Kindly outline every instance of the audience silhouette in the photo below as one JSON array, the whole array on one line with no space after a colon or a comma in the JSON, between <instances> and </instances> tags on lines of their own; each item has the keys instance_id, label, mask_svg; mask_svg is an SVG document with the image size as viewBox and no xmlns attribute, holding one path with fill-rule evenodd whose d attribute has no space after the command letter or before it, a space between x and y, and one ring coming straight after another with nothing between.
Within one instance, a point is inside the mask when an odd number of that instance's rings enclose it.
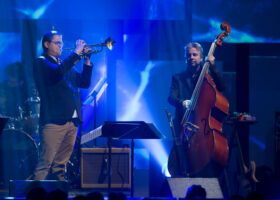
<instances>
[{"instance_id":1,"label":"audience silhouette","mask_svg":"<svg viewBox=\"0 0 280 200\"><path fill-rule=\"evenodd\" d=\"M206 190L200 185L193 185L188 188L186 193L185 200L205 200L206 198Z\"/></svg>"},{"instance_id":2,"label":"audience silhouette","mask_svg":"<svg viewBox=\"0 0 280 200\"><path fill-rule=\"evenodd\" d=\"M28 192L26 196L26 200L44 200L46 198L47 194L46 190L45 189L41 187L36 187L38 188L34 188Z\"/></svg>"}]
</instances>

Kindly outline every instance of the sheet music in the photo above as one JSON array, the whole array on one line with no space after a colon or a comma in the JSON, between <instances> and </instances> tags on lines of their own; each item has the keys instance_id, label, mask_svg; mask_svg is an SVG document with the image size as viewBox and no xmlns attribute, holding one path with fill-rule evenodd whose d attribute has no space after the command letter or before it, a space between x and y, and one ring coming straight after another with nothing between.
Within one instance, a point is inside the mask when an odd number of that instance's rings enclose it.
<instances>
[{"instance_id":1,"label":"sheet music","mask_svg":"<svg viewBox=\"0 0 280 200\"><path fill-rule=\"evenodd\" d=\"M88 133L84 134L81 138L81 144L83 144L92 140L96 138L101 136L102 134L102 126L99 126L99 127L93 130Z\"/></svg>"}]
</instances>

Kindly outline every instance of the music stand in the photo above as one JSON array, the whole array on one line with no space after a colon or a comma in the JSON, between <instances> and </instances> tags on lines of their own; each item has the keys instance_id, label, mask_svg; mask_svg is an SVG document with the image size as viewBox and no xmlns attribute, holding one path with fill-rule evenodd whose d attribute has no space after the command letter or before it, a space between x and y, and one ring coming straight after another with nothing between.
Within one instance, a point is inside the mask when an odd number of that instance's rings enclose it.
<instances>
[{"instance_id":1,"label":"music stand","mask_svg":"<svg viewBox=\"0 0 280 200\"><path fill-rule=\"evenodd\" d=\"M106 121L102 127L102 136L100 137L107 137L108 139L108 147L109 151L108 156L108 166L109 170L108 179L108 193L110 192L111 184L111 142L112 138L117 139L131 139L131 164L132 162L131 172L132 176L131 177L131 197L133 197L134 193L133 188L134 190L134 185L133 181L134 181L133 175L134 171L133 169L134 159L134 139L160 139L165 138L157 129L152 123L147 123L143 121Z\"/></svg>"},{"instance_id":2,"label":"music stand","mask_svg":"<svg viewBox=\"0 0 280 200\"><path fill-rule=\"evenodd\" d=\"M2 131L4 128L6 124L9 119L10 118L4 117L0 117L0 133L1 135Z\"/></svg>"}]
</instances>

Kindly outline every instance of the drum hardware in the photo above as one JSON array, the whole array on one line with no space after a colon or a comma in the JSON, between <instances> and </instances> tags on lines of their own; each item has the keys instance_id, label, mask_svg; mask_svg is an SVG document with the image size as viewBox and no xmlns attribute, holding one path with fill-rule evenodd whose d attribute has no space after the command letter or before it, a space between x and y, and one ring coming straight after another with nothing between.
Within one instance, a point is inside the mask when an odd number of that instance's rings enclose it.
<instances>
[{"instance_id":1,"label":"drum hardware","mask_svg":"<svg viewBox=\"0 0 280 200\"><path fill-rule=\"evenodd\" d=\"M9 117L8 117L9 119L7 123L6 124L5 128L8 129L21 129L21 122L20 124L21 120L19 118Z\"/></svg>"},{"instance_id":2,"label":"drum hardware","mask_svg":"<svg viewBox=\"0 0 280 200\"><path fill-rule=\"evenodd\" d=\"M28 98L24 103L23 116L22 120L22 124L23 130L31 134L32 137L34 138L38 137L39 131L39 127L40 109L40 98L36 95L37 93L31 97ZM37 139L36 140L37 142Z\"/></svg>"},{"instance_id":3,"label":"drum hardware","mask_svg":"<svg viewBox=\"0 0 280 200\"><path fill-rule=\"evenodd\" d=\"M19 119L23 119L23 115L24 111L21 106L18 106L19 115Z\"/></svg>"},{"instance_id":4,"label":"drum hardware","mask_svg":"<svg viewBox=\"0 0 280 200\"><path fill-rule=\"evenodd\" d=\"M5 161L0 163L0 171L5 173L0 173L0 181L7 182L10 180L23 180L32 174L34 170L38 160L38 147L36 143L32 137L27 133L21 130L13 129L4 129L0 137L0 148L1 158Z\"/></svg>"}]
</instances>

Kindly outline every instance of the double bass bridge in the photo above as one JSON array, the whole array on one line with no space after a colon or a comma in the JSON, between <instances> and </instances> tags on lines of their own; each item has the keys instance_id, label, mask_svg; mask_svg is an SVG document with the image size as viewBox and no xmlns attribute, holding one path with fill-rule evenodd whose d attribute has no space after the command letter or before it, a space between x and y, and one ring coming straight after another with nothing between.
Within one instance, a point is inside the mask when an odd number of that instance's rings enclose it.
<instances>
[{"instance_id":1,"label":"double bass bridge","mask_svg":"<svg viewBox=\"0 0 280 200\"><path fill-rule=\"evenodd\" d=\"M184 125L184 136L183 136L186 141L188 142L194 134L198 131L199 128L200 127L190 122L186 122Z\"/></svg>"}]
</instances>

